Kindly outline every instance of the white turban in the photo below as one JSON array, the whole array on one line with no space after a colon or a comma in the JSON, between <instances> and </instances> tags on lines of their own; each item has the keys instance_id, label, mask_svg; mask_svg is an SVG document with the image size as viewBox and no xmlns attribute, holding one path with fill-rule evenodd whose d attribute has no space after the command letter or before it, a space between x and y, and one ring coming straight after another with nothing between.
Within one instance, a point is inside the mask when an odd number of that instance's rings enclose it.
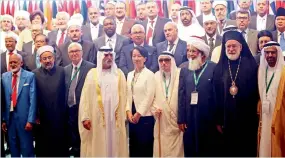
<instances>
[{"instance_id":1,"label":"white turban","mask_svg":"<svg viewBox=\"0 0 285 158\"><path fill-rule=\"evenodd\" d=\"M6 34L5 38L12 38L16 41L18 41L19 37L17 34L11 31L10 31Z\"/></svg>"},{"instance_id":2,"label":"white turban","mask_svg":"<svg viewBox=\"0 0 285 158\"><path fill-rule=\"evenodd\" d=\"M213 3L213 8L214 8L218 5L225 5L223 6L227 7L227 1L221 0L215 0Z\"/></svg>"},{"instance_id":3,"label":"white turban","mask_svg":"<svg viewBox=\"0 0 285 158\"><path fill-rule=\"evenodd\" d=\"M1 21L5 19L7 19L11 21L12 24L13 22L13 17L11 15L5 14L6 15L2 15L0 22Z\"/></svg>"},{"instance_id":4,"label":"white turban","mask_svg":"<svg viewBox=\"0 0 285 158\"><path fill-rule=\"evenodd\" d=\"M217 22L216 17L210 14L210 15L203 16L203 23L210 21L214 21Z\"/></svg>"},{"instance_id":5,"label":"white turban","mask_svg":"<svg viewBox=\"0 0 285 158\"><path fill-rule=\"evenodd\" d=\"M49 52L54 53L54 48L52 46L46 45L41 47L37 50L38 57L39 56L40 56L45 52Z\"/></svg>"},{"instance_id":6,"label":"white turban","mask_svg":"<svg viewBox=\"0 0 285 158\"><path fill-rule=\"evenodd\" d=\"M206 57L207 58L208 58L210 50L210 47L206 44L204 40L198 37L190 37L187 41L187 45L190 45L194 47L203 52Z\"/></svg>"},{"instance_id":7,"label":"white turban","mask_svg":"<svg viewBox=\"0 0 285 158\"><path fill-rule=\"evenodd\" d=\"M81 22L75 19L72 19L68 22L67 26L68 30L70 28L68 27L75 26L81 27L82 25L82 23L79 23Z\"/></svg>"},{"instance_id":8,"label":"white turban","mask_svg":"<svg viewBox=\"0 0 285 158\"><path fill-rule=\"evenodd\" d=\"M14 18L15 21L17 17L23 17L27 20L29 20L30 14L29 12L22 10L18 10L20 11L16 11Z\"/></svg>"}]
</instances>

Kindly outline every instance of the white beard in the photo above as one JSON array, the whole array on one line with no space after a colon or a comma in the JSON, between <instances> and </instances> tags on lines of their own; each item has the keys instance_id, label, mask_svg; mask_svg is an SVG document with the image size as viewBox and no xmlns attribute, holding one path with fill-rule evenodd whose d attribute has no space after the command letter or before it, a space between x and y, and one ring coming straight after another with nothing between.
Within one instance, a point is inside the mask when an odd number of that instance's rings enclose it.
<instances>
[{"instance_id":1,"label":"white beard","mask_svg":"<svg viewBox=\"0 0 285 158\"><path fill-rule=\"evenodd\" d=\"M189 69L194 71L200 69L203 64L201 54L198 54L200 55L196 57L198 58L192 59L190 57L189 62L189 68L188 66Z\"/></svg>"},{"instance_id":2,"label":"white beard","mask_svg":"<svg viewBox=\"0 0 285 158\"><path fill-rule=\"evenodd\" d=\"M238 59L240 56L240 52L239 52L235 54L228 54L226 51L226 57L227 55L228 59L233 61Z\"/></svg>"},{"instance_id":3,"label":"white beard","mask_svg":"<svg viewBox=\"0 0 285 158\"><path fill-rule=\"evenodd\" d=\"M11 72L14 73L18 71L20 69L18 68L14 68L16 69L11 69Z\"/></svg>"}]
</instances>

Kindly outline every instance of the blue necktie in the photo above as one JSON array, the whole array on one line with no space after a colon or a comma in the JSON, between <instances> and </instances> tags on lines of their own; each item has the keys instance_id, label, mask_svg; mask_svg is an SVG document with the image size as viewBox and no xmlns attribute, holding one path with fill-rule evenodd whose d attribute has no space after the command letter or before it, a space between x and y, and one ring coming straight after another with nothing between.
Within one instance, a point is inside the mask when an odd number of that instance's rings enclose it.
<instances>
[{"instance_id":1,"label":"blue necktie","mask_svg":"<svg viewBox=\"0 0 285 158\"><path fill-rule=\"evenodd\" d=\"M280 40L280 44L282 51L285 51L285 43L284 32L283 32L279 35L281 35Z\"/></svg>"}]
</instances>

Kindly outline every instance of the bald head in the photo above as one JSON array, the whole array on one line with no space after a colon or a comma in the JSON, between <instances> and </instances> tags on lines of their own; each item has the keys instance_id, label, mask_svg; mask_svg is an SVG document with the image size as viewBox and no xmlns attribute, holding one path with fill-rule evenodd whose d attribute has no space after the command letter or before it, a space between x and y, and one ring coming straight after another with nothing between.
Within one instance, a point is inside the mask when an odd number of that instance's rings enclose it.
<instances>
[{"instance_id":1,"label":"bald head","mask_svg":"<svg viewBox=\"0 0 285 158\"><path fill-rule=\"evenodd\" d=\"M172 43L177 39L178 35L178 31L176 23L172 22L167 22L164 27L164 33L167 40Z\"/></svg>"},{"instance_id":2,"label":"bald head","mask_svg":"<svg viewBox=\"0 0 285 158\"><path fill-rule=\"evenodd\" d=\"M142 45L145 39L145 31L144 27L140 24L135 24L131 29L131 38L133 42L137 45Z\"/></svg>"},{"instance_id":3,"label":"bald head","mask_svg":"<svg viewBox=\"0 0 285 158\"><path fill-rule=\"evenodd\" d=\"M35 40L35 36L39 34L43 34L43 26L40 24L32 24L31 27L31 31L33 40Z\"/></svg>"},{"instance_id":4,"label":"bald head","mask_svg":"<svg viewBox=\"0 0 285 158\"><path fill-rule=\"evenodd\" d=\"M99 9L95 6L92 6L88 8L88 16L91 23L96 26L99 22L100 13Z\"/></svg>"},{"instance_id":5,"label":"bald head","mask_svg":"<svg viewBox=\"0 0 285 158\"><path fill-rule=\"evenodd\" d=\"M10 68L13 73L17 73L20 69L23 64L22 60L22 56L21 55L17 53L18 54L12 54L9 58L9 64Z\"/></svg>"},{"instance_id":6,"label":"bald head","mask_svg":"<svg viewBox=\"0 0 285 158\"><path fill-rule=\"evenodd\" d=\"M177 3L176 3L172 5L171 4L170 15L170 16L172 20L173 21L177 23L178 19L178 16L179 10L181 7L181 5Z\"/></svg>"}]
</instances>

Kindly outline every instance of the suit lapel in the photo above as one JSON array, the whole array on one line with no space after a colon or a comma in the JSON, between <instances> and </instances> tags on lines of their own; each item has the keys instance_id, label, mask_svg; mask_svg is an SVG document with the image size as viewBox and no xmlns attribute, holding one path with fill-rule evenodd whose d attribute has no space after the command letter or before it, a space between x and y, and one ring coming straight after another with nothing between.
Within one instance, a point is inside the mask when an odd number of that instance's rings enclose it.
<instances>
[{"instance_id":1,"label":"suit lapel","mask_svg":"<svg viewBox=\"0 0 285 158\"><path fill-rule=\"evenodd\" d=\"M220 45L222 40L221 36L217 35L216 34L215 47L216 47Z\"/></svg>"},{"instance_id":2,"label":"suit lapel","mask_svg":"<svg viewBox=\"0 0 285 158\"><path fill-rule=\"evenodd\" d=\"M83 60L81 64L78 78L76 88L78 84L82 78L84 73L85 73L85 66L86 64L84 60Z\"/></svg>"},{"instance_id":3,"label":"suit lapel","mask_svg":"<svg viewBox=\"0 0 285 158\"><path fill-rule=\"evenodd\" d=\"M8 87L8 92L11 97L12 91L12 72L9 72L9 75L7 77L8 85L11 85L6 87Z\"/></svg>"},{"instance_id":4,"label":"suit lapel","mask_svg":"<svg viewBox=\"0 0 285 158\"><path fill-rule=\"evenodd\" d=\"M2 61L4 65L4 69L6 73L8 71L7 67L7 63L6 59L7 55L7 51L2 54L4 54L2 58Z\"/></svg>"},{"instance_id":5,"label":"suit lapel","mask_svg":"<svg viewBox=\"0 0 285 158\"><path fill-rule=\"evenodd\" d=\"M26 75L24 71L22 70L21 69L20 80L18 88L17 98L18 98L22 90L23 86L23 84L24 84L26 79Z\"/></svg>"},{"instance_id":6,"label":"suit lapel","mask_svg":"<svg viewBox=\"0 0 285 158\"><path fill-rule=\"evenodd\" d=\"M125 31L126 33L126 30L128 27L127 28L128 24L128 19L125 19L125 20L122 27L121 34L122 36Z\"/></svg>"},{"instance_id":7,"label":"suit lapel","mask_svg":"<svg viewBox=\"0 0 285 158\"><path fill-rule=\"evenodd\" d=\"M98 37L101 37L103 33L103 26L99 24L99 30Z\"/></svg>"},{"instance_id":8,"label":"suit lapel","mask_svg":"<svg viewBox=\"0 0 285 158\"><path fill-rule=\"evenodd\" d=\"M160 18L161 17L157 16L157 19L154 30L153 31L153 36L152 41L154 39L156 32L156 30L161 29L163 29L163 27L160 27Z\"/></svg>"},{"instance_id":9,"label":"suit lapel","mask_svg":"<svg viewBox=\"0 0 285 158\"><path fill-rule=\"evenodd\" d=\"M175 57L177 62L178 61L179 61L182 56L180 54L180 47L181 43L180 38L177 43L177 44L174 54L174 59ZM178 59L178 60L177 60L177 59Z\"/></svg>"},{"instance_id":10,"label":"suit lapel","mask_svg":"<svg viewBox=\"0 0 285 158\"><path fill-rule=\"evenodd\" d=\"M115 50L116 54L117 53L120 51L118 49L120 48L122 43L121 40L120 36L117 34L117 37L114 50Z\"/></svg>"}]
</instances>

